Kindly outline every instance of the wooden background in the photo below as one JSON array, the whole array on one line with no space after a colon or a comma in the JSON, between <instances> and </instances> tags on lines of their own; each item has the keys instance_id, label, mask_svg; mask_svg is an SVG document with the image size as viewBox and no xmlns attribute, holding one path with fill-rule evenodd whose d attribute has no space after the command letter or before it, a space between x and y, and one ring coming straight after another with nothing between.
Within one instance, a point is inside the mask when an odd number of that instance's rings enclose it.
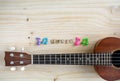
<instances>
[{"instance_id":1,"label":"wooden background","mask_svg":"<svg viewBox=\"0 0 120 81\"><path fill-rule=\"evenodd\" d=\"M0 0L0 81L33 81L87 81L105 81L99 77L92 66L65 66L59 65L61 66L53 65L55 66L49 65L38 65L34 66L32 65L26 66L26 70L24 71L20 71L20 67L17 67L17 71L12 72L11 70L10 72L10 67L5 67L4 64L4 51L9 50L10 46L14 46L16 47L16 51L21 51L22 46L23 47L25 48L25 52L32 54L38 53L40 54L45 53L43 54L52 53L61 53L82 52L92 52L93 49L95 44L99 39L110 36L119 37L120 37L120 0ZM88 37L91 43L87 46L80 46L76 47L70 44L64 45L66 44L58 44L50 45L52 44L38 46L34 44L36 43L35 37L47 37L50 39L75 39L76 35L82 38L84 37Z\"/></svg>"}]
</instances>

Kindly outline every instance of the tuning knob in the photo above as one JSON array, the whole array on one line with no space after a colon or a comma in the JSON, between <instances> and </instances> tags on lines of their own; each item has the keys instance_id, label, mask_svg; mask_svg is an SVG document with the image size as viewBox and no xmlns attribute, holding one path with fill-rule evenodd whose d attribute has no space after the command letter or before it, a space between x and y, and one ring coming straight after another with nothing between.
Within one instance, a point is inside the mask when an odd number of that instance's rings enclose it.
<instances>
[{"instance_id":1,"label":"tuning knob","mask_svg":"<svg viewBox=\"0 0 120 81\"><path fill-rule=\"evenodd\" d=\"M15 49L15 47L10 47L10 49L9 47L10 51L14 51Z\"/></svg>"},{"instance_id":2,"label":"tuning knob","mask_svg":"<svg viewBox=\"0 0 120 81\"><path fill-rule=\"evenodd\" d=\"M11 67L10 70L12 71L16 71L16 67Z\"/></svg>"},{"instance_id":3,"label":"tuning knob","mask_svg":"<svg viewBox=\"0 0 120 81\"><path fill-rule=\"evenodd\" d=\"M25 70L25 67L21 67L20 70L23 71Z\"/></svg>"}]
</instances>

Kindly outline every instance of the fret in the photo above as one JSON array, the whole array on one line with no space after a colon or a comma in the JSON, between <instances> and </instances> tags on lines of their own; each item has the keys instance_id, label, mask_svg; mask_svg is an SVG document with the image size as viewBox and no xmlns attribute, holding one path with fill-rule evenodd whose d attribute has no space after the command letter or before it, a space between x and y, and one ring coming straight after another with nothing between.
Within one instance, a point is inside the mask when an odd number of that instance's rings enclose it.
<instances>
[{"instance_id":1,"label":"fret","mask_svg":"<svg viewBox=\"0 0 120 81\"><path fill-rule=\"evenodd\" d=\"M82 52L81 63L83 66L83 54Z\"/></svg>"},{"instance_id":2,"label":"fret","mask_svg":"<svg viewBox=\"0 0 120 81\"><path fill-rule=\"evenodd\" d=\"M93 63L93 59L92 61L93 57L93 54L90 54L91 59L90 60L90 65L94 64Z\"/></svg>"},{"instance_id":3,"label":"fret","mask_svg":"<svg viewBox=\"0 0 120 81\"><path fill-rule=\"evenodd\" d=\"M111 61L110 57L111 57L109 52L109 67L111 65Z\"/></svg>"},{"instance_id":4,"label":"fret","mask_svg":"<svg viewBox=\"0 0 120 81\"><path fill-rule=\"evenodd\" d=\"M95 54L97 55L97 59L96 57L97 61L97 64L95 65L99 65L99 55L100 53Z\"/></svg>"},{"instance_id":5,"label":"fret","mask_svg":"<svg viewBox=\"0 0 120 81\"><path fill-rule=\"evenodd\" d=\"M60 54L57 54L56 56L57 64L61 64L60 63L61 58L60 60Z\"/></svg>"},{"instance_id":6,"label":"fret","mask_svg":"<svg viewBox=\"0 0 120 81\"><path fill-rule=\"evenodd\" d=\"M110 65L109 54L108 52L108 67Z\"/></svg>"},{"instance_id":7,"label":"fret","mask_svg":"<svg viewBox=\"0 0 120 81\"><path fill-rule=\"evenodd\" d=\"M51 64L50 58L51 59L49 54L47 54L46 53L45 57L44 61L45 59L45 64Z\"/></svg>"},{"instance_id":8,"label":"fret","mask_svg":"<svg viewBox=\"0 0 120 81\"><path fill-rule=\"evenodd\" d=\"M34 61L33 56L33 55L31 55L31 64L33 64L33 59Z\"/></svg>"},{"instance_id":9,"label":"fret","mask_svg":"<svg viewBox=\"0 0 120 81\"><path fill-rule=\"evenodd\" d=\"M91 60L90 65L93 65L94 62L93 61L94 58L93 57L94 54L91 54Z\"/></svg>"},{"instance_id":10,"label":"fret","mask_svg":"<svg viewBox=\"0 0 120 81\"><path fill-rule=\"evenodd\" d=\"M39 55L39 58L40 62L39 60L40 64L44 64L44 56L43 55Z\"/></svg>"},{"instance_id":11,"label":"fret","mask_svg":"<svg viewBox=\"0 0 120 81\"><path fill-rule=\"evenodd\" d=\"M104 53L105 56L104 57L105 59L104 62L105 60L104 65L107 65L107 54Z\"/></svg>"},{"instance_id":12,"label":"fret","mask_svg":"<svg viewBox=\"0 0 120 81\"><path fill-rule=\"evenodd\" d=\"M40 65L40 60L39 59L40 59L38 54L38 65L39 63Z\"/></svg>"},{"instance_id":13,"label":"fret","mask_svg":"<svg viewBox=\"0 0 120 81\"><path fill-rule=\"evenodd\" d=\"M98 59L99 57L98 61L98 65L100 65L101 64L100 59L101 55L100 57L101 54L98 54Z\"/></svg>"},{"instance_id":14,"label":"fret","mask_svg":"<svg viewBox=\"0 0 120 81\"><path fill-rule=\"evenodd\" d=\"M111 54L109 54L109 64L110 62L109 67L111 64Z\"/></svg>"},{"instance_id":15,"label":"fret","mask_svg":"<svg viewBox=\"0 0 120 81\"><path fill-rule=\"evenodd\" d=\"M67 57L66 59L66 53L65 56L65 63L66 65L66 61Z\"/></svg>"},{"instance_id":16,"label":"fret","mask_svg":"<svg viewBox=\"0 0 120 81\"><path fill-rule=\"evenodd\" d=\"M98 54L94 54L94 65L98 64L97 63L96 56Z\"/></svg>"},{"instance_id":17,"label":"fret","mask_svg":"<svg viewBox=\"0 0 120 81\"><path fill-rule=\"evenodd\" d=\"M80 65L80 61L79 57L80 55L78 53L78 65Z\"/></svg>"},{"instance_id":18,"label":"fret","mask_svg":"<svg viewBox=\"0 0 120 81\"><path fill-rule=\"evenodd\" d=\"M90 54L87 54L87 59L88 57L87 64L90 65L90 58L91 60Z\"/></svg>"},{"instance_id":19,"label":"fret","mask_svg":"<svg viewBox=\"0 0 120 81\"><path fill-rule=\"evenodd\" d=\"M97 65L99 65L99 56L100 54L98 52L97 57Z\"/></svg>"},{"instance_id":20,"label":"fret","mask_svg":"<svg viewBox=\"0 0 120 81\"><path fill-rule=\"evenodd\" d=\"M102 64L101 63L101 55L102 54L98 53L98 65Z\"/></svg>"},{"instance_id":21,"label":"fret","mask_svg":"<svg viewBox=\"0 0 120 81\"><path fill-rule=\"evenodd\" d=\"M97 55L99 54L95 54L95 65L99 64L98 63L98 60Z\"/></svg>"},{"instance_id":22,"label":"fret","mask_svg":"<svg viewBox=\"0 0 120 81\"><path fill-rule=\"evenodd\" d=\"M82 55L83 54L79 55L79 64L82 64Z\"/></svg>"},{"instance_id":23,"label":"fret","mask_svg":"<svg viewBox=\"0 0 120 81\"><path fill-rule=\"evenodd\" d=\"M53 53L51 56L51 64L55 64L55 55Z\"/></svg>"},{"instance_id":24,"label":"fret","mask_svg":"<svg viewBox=\"0 0 120 81\"><path fill-rule=\"evenodd\" d=\"M109 52L108 55L108 67L110 65L109 58Z\"/></svg>"},{"instance_id":25,"label":"fret","mask_svg":"<svg viewBox=\"0 0 120 81\"><path fill-rule=\"evenodd\" d=\"M108 65L108 54L106 54L106 65Z\"/></svg>"},{"instance_id":26,"label":"fret","mask_svg":"<svg viewBox=\"0 0 120 81\"><path fill-rule=\"evenodd\" d=\"M102 65L103 54L100 55L99 53L100 59L100 64Z\"/></svg>"},{"instance_id":27,"label":"fret","mask_svg":"<svg viewBox=\"0 0 120 81\"><path fill-rule=\"evenodd\" d=\"M108 55L108 67L110 65L109 60L109 52Z\"/></svg>"},{"instance_id":28,"label":"fret","mask_svg":"<svg viewBox=\"0 0 120 81\"><path fill-rule=\"evenodd\" d=\"M102 55L102 65L104 65L104 52Z\"/></svg>"},{"instance_id":29,"label":"fret","mask_svg":"<svg viewBox=\"0 0 120 81\"><path fill-rule=\"evenodd\" d=\"M95 54L93 54L93 64L96 65L96 57L97 53Z\"/></svg>"},{"instance_id":30,"label":"fret","mask_svg":"<svg viewBox=\"0 0 120 81\"><path fill-rule=\"evenodd\" d=\"M92 65L92 54L89 54L90 61L89 59L89 65Z\"/></svg>"},{"instance_id":31,"label":"fret","mask_svg":"<svg viewBox=\"0 0 120 81\"><path fill-rule=\"evenodd\" d=\"M106 65L108 65L108 53L104 55L106 55Z\"/></svg>"},{"instance_id":32,"label":"fret","mask_svg":"<svg viewBox=\"0 0 120 81\"><path fill-rule=\"evenodd\" d=\"M91 54L92 56L92 62L91 60L92 63L90 64L95 64L94 61L94 55L96 54Z\"/></svg>"},{"instance_id":33,"label":"fret","mask_svg":"<svg viewBox=\"0 0 120 81\"><path fill-rule=\"evenodd\" d=\"M45 55L43 55L44 57L44 64L46 64L45 61L46 63L45 59Z\"/></svg>"},{"instance_id":34,"label":"fret","mask_svg":"<svg viewBox=\"0 0 120 81\"><path fill-rule=\"evenodd\" d=\"M110 53L108 53L108 55L109 65L108 66L112 65L111 64L111 63L110 59L111 61L110 57Z\"/></svg>"},{"instance_id":35,"label":"fret","mask_svg":"<svg viewBox=\"0 0 120 81\"><path fill-rule=\"evenodd\" d=\"M103 57L104 61L103 59L103 65L105 65L105 54L103 52Z\"/></svg>"},{"instance_id":36,"label":"fret","mask_svg":"<svg viewBox=\"0 0 120 81\"><path fill-rule=\"evenodd\" d=\"M105 54L104 58L105 56L105 63L103 64L107 65L107 54Z\"/></svg>"},{"instance_id":37,"label":"fret","mask_svg":"<svg viewBox=\"0 0 120 81\"><path fill-rule=\"evenodd\" d=\"M107 63L107 58L105 52L104 54L104 65L108 64Z\"/></svg>"},{"instance_id":38,"label":"fret","mask_svg":"<svg viewBox=\"0 0 120 81\"><path fill-rule=\"evenodd\" d=\"M38 64L38 55L33 55L33 64Z\"/></svg>"},{"instance_id":39,"label":"fret","mask_svg":"<svg viewBox=\"0 0 120 81\"><path fill-rule=\"evenodd\" d=\"M76 54L74 52L74 56L73 54L74 58L74 59L73 62L74 60L74 65L76 65Z\"/></svg>"},{"instance_id":40,"label":"fret","mask_svg":"<svg viewBox=\"0 0 120 81\"><path fill-rule=\"evenodd\" d=\"M90 56L89 55L91 54L87 54L87 64L89 65L90 60Z\"/></svg>"},{"instance_id":41,"label":"fret","mask_svg":"<svg viewBox=\"0 0 120 81\"><path fill-rule=\"evenodd\" d=\"M88 60L87 55L87 54L84 53L83 58L83 65L86 65L87 63L87 58Z\"/></svg>"},{"instance_id":42,"label":"fret","mask_svg":"<svg viewBox=\"0 0 120 81\"><path fill-rule=\"evenodd\" d=\"M70 63L70 55L68 54L66 54L66 64L69 65Z\"/></svg>"},{"instance_id":43,"label":"fret","mask_svg":"<svg viewBox=\"0 0 120 81\"><path fill-rule=\"evenodd\" d=\"M97 64L95 65L99 65L100 63L99 64L100 60L99 55L102 53L95 54L97 55Z\"/></svg>"},{"instance_id":44,"label":"fret","mask_svg":"<svg viewBox=\"0 0 120 81\"><path fill-rule=\"evenodd\" d=\"M88 56L87 52L85 55L84 53L84 60L86 66L88 63L88 58L87 54Z\"/></svg>"},{"instance_id":45,"label":"fret","mask_svg":"<svg viewBox=\"0 0 120 81\"><path fill-rule=\"evenodd\" d=\"M51 63L51 53L50 55L50 65Z\"/></svg>"},{"instance_id":46,"label":"fret","mask_svg":"<svg viewBox=\"0 0 120 81\"><path fill-rule=\"evenodd\" d=\"M75 64L75 53L74 55L74 66Z\"/></svg>"},{"instance_id":47,"label":"fret","mask_svg":"<svg viewBox=\"0 0 120 81\"><path fill-rule=\"evenodd\" d=\"M103 65L103 53L102 55L101 53L100 58L101 65Z\"/></svg>"},{"instance_id":48,"label":"fret","mask_svg":"<svg viewBox=\"0 0 120 81\"><path fill-rule=\"evenodd\" d=\"M65 54L62 54L62 64L65 64Z\"/></svg>"},{"instance_id":49,"label":"fret","mask_svg":"<svg viewBox=\"0 0 120 81\"><path fill-rule=\"evenodd\" d=\"M108 67L110 65L109 60L109 52L107 56L108 56L108 65L107 63Z\"/></svg>"},{"instance_id":50,"label":"fret","mask_svg":"<svg viewBox=\"0 0 120 81\"><path fill-rule=\"evenodd\" d=\"M87 55L86 53L85 56L85 65L87 65L87 59L88 61Z\"/></svg>"},{"instance_id":51,"label":"fret","mask_svg":"<svg viewBox=\"0 0 120 81\"><path fill-rule=\"evenodd\" d=\"M60 53L60 64L62 64L62 57Z\"/></svg>"},{"instance_id":52,"label":"fret","mask_svg":"<svg viewBox=\"0 0 120 81\"><path fill-rule=\"evenodd\" d=\"M55 53L55 64L57 64L57 60L56 55Z\"/></svg>"},{"instance_id":53,"label":"fret","mask_svg":"<svg viewBox=\"0 0 120 81\"><path fill-rule=\"evenodd\" d=\"M85 53L83 53L83 66L85 64L86 66L86 60L87 58Z\"/></svg>"},{"instance_id":54,"label":"fret","mask_svg":"<svg viewBox=\"0 0 120 81\"><path fill-rule=\"evenodd\" d=\"M96 56L97 54L92 55L94 56L93 63L95 66L97 61L96 60Z\"/></svg>"},{"instance_id":55,"label":"fret","mask_svg":"<svg viewBox=\"0 0 120 81\"><path fill-rule=\"evenodd\" d=\"M73 66L74 62L74 54L71 54L71 63Z\"/></svg>"},{"instance_id":56,"label":"fret","mask_svg":"<svg viewBox=\"0 0 120 81\"><path fill-rule=\"evenodd\" d=\"M84 52L83 55L83 65L86 65L86 56Z\"/></svg>"},{"instance_id":57,"label":"fret","mask_svg":"<svg viewBox=\"0 0 120 81\"><path fill-rule=\"evenodd\" d=\"M106 66L108 62L107 58L107 54L105 54L105 64Z\"/></svg>"},{"instance_id":58,"label":"fret","mask_svg":"<svg viewBox=\"0 0 120 81\"><path fill-rule=\"evenodd\" d=\"M88 65L90 65L91 59L91 55L90 57L91 54L89 52L88 57Z\"/></svg>"},{"instance_id":59,"label":"fret","mask_svg":"<svg viewBox=\"0 0 120 81\"><path fill-rule=\"evenodd\" d=\"M90 53L89 56L89 65L91 65L91 58L92 58Z\"/></svg>"},{"instance_id":60,"label":"fret","mask_svg":"<svg viewBox=\"0 0 120 81\"><path fill-rule=\"evenodd\" d=\"M81 65L86 65L86 56L84 52L83 54L83 64Z\"/></svg>"},{"instance_id":61,"label":"fret","mask_svg":"<svg viewBox=\"0 0 120 81\"><path fill-rule=\"evenodd\" d=\"M78 64L78 54L75 54L75 62L77 66Z\"/></svg>"},{"instance_id":62,"label":"fret","mask_svg":"<svg viewBox=\"0 0 120 81\"><path fill-rule=\"evenodd\" d=\"M70 66L71 64L71 53L70 55Z\"/></svg>"},{"instance_id":63,"label":"fret","mask_svg":"<svg viewBox=\"0 0 120 81\"><path fill-rule=\"evenodd\" d=\"M100 55L102 56L101 61L102 63L100 64L104 65L104 54Z\"/></svg>"},{"instance_id":64,"label":"fret","mask_svg":"<svg viewBox=\"0 0 120 81\"><path fill-rule=\"evenodd\" d=\"M100 61L99 56L100 54L98 52L97 57L97 65L101 64L98 62Z\"/></svg>"}]
</instances>

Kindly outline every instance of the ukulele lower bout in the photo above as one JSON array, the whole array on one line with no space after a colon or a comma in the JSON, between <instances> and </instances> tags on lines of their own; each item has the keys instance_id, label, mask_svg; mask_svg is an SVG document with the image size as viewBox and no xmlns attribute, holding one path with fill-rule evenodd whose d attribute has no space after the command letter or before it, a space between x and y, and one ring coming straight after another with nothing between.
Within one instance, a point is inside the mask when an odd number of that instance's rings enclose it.
<instances>
[{"instance_id":1,"label":"ukulele lower bout","mask_svg":"<svg viewBox=\"0 0 120 81\"><path fill-rule=\"evenodd\" d=\"M120 78L120 49L119 51L120 47L120 38L110 37L103 39L97 43L94 49L95 54L96 53L101 52L105 53L103 52L112 52L111 57L111 66L103 66L97 65L99 66L94 66L95 69L98 74L104 79L110 81L119 80Z\"/></svg>"}]
</instances>

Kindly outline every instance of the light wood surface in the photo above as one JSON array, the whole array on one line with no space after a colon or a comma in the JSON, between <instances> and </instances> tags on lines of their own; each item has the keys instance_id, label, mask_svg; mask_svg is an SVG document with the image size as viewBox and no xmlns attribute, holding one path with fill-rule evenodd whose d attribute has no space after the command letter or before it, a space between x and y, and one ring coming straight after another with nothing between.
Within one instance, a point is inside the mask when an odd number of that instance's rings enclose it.
<instances>
[{"instance_id":1,"label":"light wood surface","mask_svg":"<svg viewBox=\"0 0 120 81\"><path fill-rule=\"evenodd\" d=\"M10 46L14 46L16 47L16 51L21 51L22 46L23 47L25 48L25 52L32 54L39 53L39 54L56 53L62 53L83 52L92 52L95 44L97 41L105 37L113 36L116 37L120 37L120 0L0 0L0 81L54 81L104 81L103 79L99 77L92 66L65 66L59 65L61 66L53 65L34 65L36 66L31 65L24 67L27 69L24 71L20 71L20 67L17 67L17 71L12 72L10 71L10 67L5 67L4 64L4 51L9 50ZM78 36L82 38L84 37L88 37L91 43L87 46L78 46L76 47L71 44L57 44L51 45L53 44L43 45L39 46L35 45L36 41L35 38L38 37L48 37L50 41L50 39L76 39L74 38ZM30 39L27 38L30 37Z\"/></svg>"}]
</instances>

